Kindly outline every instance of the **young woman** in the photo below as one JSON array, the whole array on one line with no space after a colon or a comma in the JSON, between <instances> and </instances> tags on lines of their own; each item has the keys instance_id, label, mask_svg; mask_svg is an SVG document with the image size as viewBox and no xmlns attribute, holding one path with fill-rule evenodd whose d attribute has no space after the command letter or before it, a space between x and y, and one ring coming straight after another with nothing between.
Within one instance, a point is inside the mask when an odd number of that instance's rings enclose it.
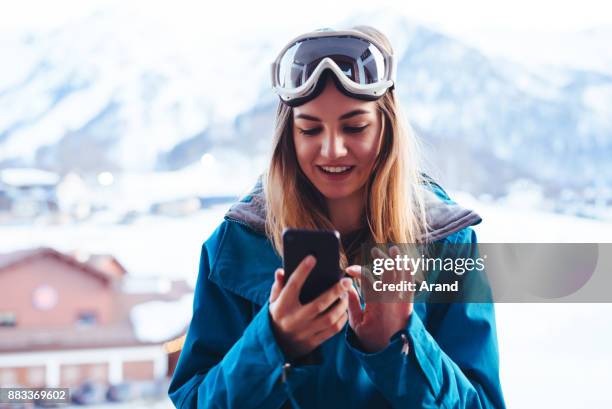
<instances>
[{"instance_id":1,"label":"young woman","mask_svg":"<svg viewBox=\"0 0 612 409\"><path fill-rule=\"evenodd\" d=\"M273 65L273 87L280 97L270 167L251 193L231 207L220 226L203 245L191 325L168 393L178 408L278 408L290 405L303 408L418 408L423 407L504 408L498 368L498 353L493 305L489 303L362 303L348 277L305 306L298 300L299 291L317 259L308 255L291 275L281 269L283 228L334 229L342 233L341 266L352 278L360 278L359 246L367 240L377 243L435 243L452 250L455 243L475 243L475 233L469 226L480 222L478 215L455 204L437 184L420 174L415 139L401 120L401 112L394 91L394 64L391 46L385 36L371 27L361 26L346 31L321 30L295 38L283 49Z\"/></svg>"}]
</instances>

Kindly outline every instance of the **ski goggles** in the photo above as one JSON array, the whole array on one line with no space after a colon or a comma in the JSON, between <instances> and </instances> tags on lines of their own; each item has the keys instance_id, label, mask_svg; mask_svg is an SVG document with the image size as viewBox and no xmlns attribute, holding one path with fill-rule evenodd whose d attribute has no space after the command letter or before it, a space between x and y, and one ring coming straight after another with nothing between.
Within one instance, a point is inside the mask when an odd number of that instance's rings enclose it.
<instances>
[{"instance_id":1,"label":"ski goggles","mask_svg":"<svg viewBox=\"0 0 612 409\"><path fill-rule=\"evenodd\" d=\"M393 89L395 78L394 56L390 54L372 38L358 31L352 30L341 30L323 29L302 35L294 39L285 46L271 66L272 86L283 102L292 107L300 105L316 97L322 91L323 81L318 82L324 72L330 71L335 75L336 83L341 86L341 90L348 96L369 101L379 99L389 88Z\"/></svg>"}]
</instances>

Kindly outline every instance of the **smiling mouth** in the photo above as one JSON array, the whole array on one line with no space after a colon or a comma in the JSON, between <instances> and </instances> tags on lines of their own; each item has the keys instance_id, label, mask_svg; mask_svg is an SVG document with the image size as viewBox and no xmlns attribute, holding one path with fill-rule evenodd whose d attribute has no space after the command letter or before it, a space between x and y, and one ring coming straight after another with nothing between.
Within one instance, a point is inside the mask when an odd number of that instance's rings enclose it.
<instances>
[{"instance_id":1,"label":"smiling mouth","mask_svg":"<svg viewBox=\"0 0 612 409\"><path fill-rule=\"evenodd\" d=\"M322 166L318 165L316 166L324 172L324 173L332 175L341 175L346 174L353 170L355 166Z\"/></svg>"}]
</instances>

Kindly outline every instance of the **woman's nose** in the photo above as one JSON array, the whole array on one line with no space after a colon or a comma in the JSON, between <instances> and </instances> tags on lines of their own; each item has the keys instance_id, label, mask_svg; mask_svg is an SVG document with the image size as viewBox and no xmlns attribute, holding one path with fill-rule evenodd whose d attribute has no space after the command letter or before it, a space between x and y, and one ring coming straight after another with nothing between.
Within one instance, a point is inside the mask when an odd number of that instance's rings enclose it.
<instances>
[{"instance_id":1,"label":"woman's nose","mask_svg":"<svg viewBox=\"0 0 612 409\"><path fill-rule=\"evenodd\" d=\"M330 134L324 138L321 148L321 155L329 159L334 159L345 156L347 154L347 150L342 136L335 134Z\"/></svg>"}]
</instances>

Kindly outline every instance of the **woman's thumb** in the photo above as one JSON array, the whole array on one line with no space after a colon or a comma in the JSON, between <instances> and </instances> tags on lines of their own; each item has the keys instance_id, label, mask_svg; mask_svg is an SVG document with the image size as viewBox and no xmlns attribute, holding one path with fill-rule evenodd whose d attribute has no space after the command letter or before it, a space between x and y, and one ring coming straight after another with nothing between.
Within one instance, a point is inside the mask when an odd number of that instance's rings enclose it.
<instances>
[{"instance_id":1,"label":"woman's thumb","mask_svg":"<svg viewBox=\"0 0 612 409\"><path fill-rule=\"evenodd\" d=\"M361 321L363 317L363 312L359 295L354 287L351 288L348 293L348 301L349 323L354 330Z\"/></svg>"},{"instance_id":2,"label":"woman's thumb","mask_svg":"<svg viewBox=\"0 0 612 409\"><path fill-rule=\"evenodd\" d=\"M277 299L281 292L283 287L284 287L284 271L282 268L278 268L275 272L274 276L275 278L274 282L271 289L270 298L270 302L274 302Z\"/></svg>"}]
</instances>

